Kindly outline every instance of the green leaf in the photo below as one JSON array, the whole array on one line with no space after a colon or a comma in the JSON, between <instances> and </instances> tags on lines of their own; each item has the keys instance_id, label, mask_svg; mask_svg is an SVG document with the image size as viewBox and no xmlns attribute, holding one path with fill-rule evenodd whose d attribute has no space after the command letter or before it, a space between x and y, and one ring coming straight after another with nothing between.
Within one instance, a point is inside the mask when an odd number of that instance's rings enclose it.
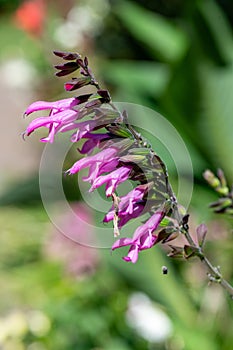
<instances>
[{"instance_id":1,"label":"green leaf","mask_svg":"<svg viewBox=\"0 0 233 350\"><path fill-rule=\"evenodd\" d=\"M170 72L168 67L163 64L144 61L137 62L128 60L115 60L111 62L105 62L102 69L102 73L105 79L112 84L118 86L125 91L129 94L135 94L147 96L159 97L164 91L169 81L170 76Z\"/></svg>"},{"instance_id":2,"label":"green leaf","mask_svg":"<svg viewBox=\"0 0 233 350\"><path fill-rule=\"evenodd\" d=\"M165 217L166 218L163 218L160 224L160 227L165 227L171 224L171 222L169 218Z\"/></svg>"},{"instance_id":3,"label":"green leaf","mask_svg":"<svg viewBox=\"0 0 233 350\"><path fill-rule=\"evenodd\" d=\"M128 130L122 125L118 124L117 124L113 126L111 125L106 127L107 130L113 134L123 138L132 138L132 136Z\"/></svg>"},{"instance_id":4,"label":"green leaf","mask_svg":"<svg viewBox=\"0 0 233 350\"><path fill-rule=\"evenodd\" d=\"M225 62L229 62L233 57L233 41L232 32L230 24L225 16L224 12L222 11L220 6L218 5L216 1L210 0L206 0L204 1L200 1L197 3L197 7L210 32L212 35L212 39L214 43L219 55Z\"/></svg>"},{"instance_id":5,"label":"green leaf","mask_svg":"<svg viewBox=\"0 0 233 350\"><path fill-rule=\"evenodd\" d=\"M184 248L184 256L187 260L188 259L190 258L198 255L199 249L197 247L193 246L185 245Z\"/></svg>"},{"instance_id":6,"label":"green leaf","mask_svg":"<svg viewBox=\"0 0 233 350\"><path fill-rule=\"evenodd\" d=\"M127 28L132 34L137 39L146 47L149 49L153 57L158 58L166 62L177 62L183 57L187 50L188 46L188 40L184 33L178 27L171 23L171 20L167 20L163 17L156 13L151 12L137 5L133 2L123 1L116 6L116 11L119 17Z\"/></svg>"},{"instance_id":7,"label":"green leaf","mask_svg":"<svg viewBox=\"0 0 233 350\"><path fill-rule=\"evenodd\" d=\"M173 250L168 254L169 257L174 258L184 258L184 248L182 247L171 245L168 246Z\"/></svg>"},{"instance_id":8,"label":"green leaf","mask_svg":"<svg viewBox=\"0 0 233 350\"><path fill-rule=\"evenodd\" d=\"M166 228L161 230L158 234L157 238L156 243L160 242L164 243L163 244L171 241L178 237L179 233L179 232L174 229L174 227L166 227Z\"/></svg>"},{"instance_id":9,"label":"green leaf","mask_svg":"<svg viewBox=\"0 0 233 350\"><path fill-rule=\"evenodd\" d=\"M202 111L202 118L200 122L200 130L203 144L209 152L209 156L212 160L216 167L221 167L230 181L230 183L233 179L233 164L232 160L233 144L232 130L233 126L232 112L233 110L233 66L221 68L202 66L200 72L200 76L202 76L202 94L203 98L202 103L203 108Z\"/></svg>"}]
</instances>

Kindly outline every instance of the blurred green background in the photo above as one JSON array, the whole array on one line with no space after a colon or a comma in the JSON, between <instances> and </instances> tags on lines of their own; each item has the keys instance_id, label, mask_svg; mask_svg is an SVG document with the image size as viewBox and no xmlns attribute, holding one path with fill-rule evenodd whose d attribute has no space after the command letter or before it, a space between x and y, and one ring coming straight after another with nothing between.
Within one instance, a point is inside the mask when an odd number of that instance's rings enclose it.
<instances>
[{"instance_id":1,"label":"blurred green background","mask_svg":"<svg viewBox=\"0 0 233 350\"><path fill-rule=\"evenodd\" d=\"M208 208L209 202L216 198L203 181L202 174L207 167L214 171L220 166L224 170L229 182L233 183L233 118L233 4L231 0L139 0L135 1L115 0L51 0L13 1L0 0L0 93L1 113L0 236L0 350L72 350L76 349L109 350L155 349L162 350L193 350L198 348L208 350L229 350L233 348L233 303L218 285L208 285L205 272L198 261L189 262L173 261L166 257L166 249L158 246L141 255L137 265L130 265L121 260L122 252L111 254L108 249L95 250L80 246L64 238L51 224L41 202L37 174L44 145L38 143L38 134L23 142L20 135L28 123L21 117L29 102L40 99L53 100L67 96L63 91L63 81L57 81L52 66L56 61L52 54L52 50L77 51L90 58L91 65L102 85L108 87L114 100L139 104L152 108L167 118L181 135L190 153L194 171L194 191L189 210L192 216L191 229L204 220L209 229L206 253L220 267L226 279L233 282L232 220L212 214ZM98 215L89 212L78 202L81 198L75 180L65 178L63 185L68 200L91 221L101 225ZM169 273L165 277L160 270L163 265L168 266ZM170 178L175 182L176 170L171 165ZM63 218L69 227L69 218Z\"/></svg>"}]
</instances>

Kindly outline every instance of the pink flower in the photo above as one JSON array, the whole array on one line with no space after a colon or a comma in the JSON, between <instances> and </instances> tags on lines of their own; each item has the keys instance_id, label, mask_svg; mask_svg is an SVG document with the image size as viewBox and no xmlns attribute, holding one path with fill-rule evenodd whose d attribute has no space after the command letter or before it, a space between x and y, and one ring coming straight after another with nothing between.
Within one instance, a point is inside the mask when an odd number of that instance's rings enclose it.
<instances>
[{"instance_id":1,"label":"pink flower","mask_svg":"<svg viewBox=\"0 0 233 350\"><path fill-rule=\"evenodd\" d=\"M148 190L148 186L147 184L145 185L140 185L135 188L126 195L120 198L120 201L118 209L118 213L119 221L118 226L121 227L124 225L131 219L139 216L143 210L144 206L142 199L144 197ZM109 212L105 217L103 221L108 222L114 219L114 214L115 212L113 208Z\"/></svg>"},{"instance_id":2,"label":"pink flower","mask_svg":"<svg viewBox=\"0 0 233 350\"><path fill-rule=\"evenodd\" d=\"M157 236L152 233L157 229L165 214L163 211L156 211L150 218L146 223L138 227L135 232L132 238L122 238L116 241L112 246L112 250L125 246L130 246L127 256L123 257L124 261L135 263L138 258L138 253L142 250L148 249L152 247L156 242Z\"/></svg>"},{"instance_id":3,"label":"pink flower","mask_svg":"<svg viewBox=\"0 0 233 350\"><path fill-rule=\"evenodd\" d=\"M127 180L132 169L132 167L128 166L123 166L106 175L100 176L95 179L90 190L90 192L106 183L106 195L107 197L111 196L116 189L119 184Z\"/></svg>"},{"instance_id":4,"label":"pink flower","mask_svg":"<svg viewBox=\"0 0 233 350\"><path fill-rule=\"evenodd\" d=\"M145 207L145 204L143 203L138 203L140 204L135 204L134 207L133 212L130 214L126 212L118 212L118 227L121 228L129 221L132 219L139 217L142 214ZM104 222L108 222L114 220L114 210L111 210L105 217L103 221Z\"/></svg>"},{"instance_id":5,"label":"pink flower","mask_svg":"<svg viewBox=\"0 0 233 350\"><path fill-rule=\"evenodd\" d=\"M99 176L107 172L113 171L117 167L118 163L119 163L118 158L114 158L105 163L97 162L97 163L90 166L89 173L88 177L83 178L84 181L87 181L91 183L92 184L98 176Z\"/></svg>"},{"instance_id":6,"label":"pink flower","mask_svg":"<svg viewBox=\"0 0 233 350\"><path fill-rule=\"evenodd\" d=\"M54 137L57 132L64 132L76 128L76 123L74 122L77 118L78 114L78 112L73 110L65 110L63 111L62 111L47 117L41 117L34 120L29 124L25 131L24 135L28 136L35 130L41 127L45 127L49 129L49 133L48 137L44 138L41 139L42 142L48 142L52 143L54 141Z\"/></svg>"},{"instance_id":7,"label":"pink flower","mask_svg":"<svg viewBox=\"0 0 233 350\"><path fill-rule=\"evenodd\" d=\"M24 135L28 136L35 130L41 127L45 127L49 129L49 133L47 137L41 139L42 142L48 142L52 143L54 141L54 137L57 132L63 132L74 129L76 127L75 120L78 119L79 112L70 108L77 105L78 101L76 98L71 98L69 99L60 100L55 102L51 102L39 101L32 104L26 109L25 116L37 111L50 109L49 116L44 117L40 117L32 121L28 126L24 134Z\"/></svg>"},{"instance_id":8,"label":"pink flower","mask_svg":"<svg viewBox=\"0 0 233 350\"><path fill-rule=\"evenodd\" d=\"M99 147L100 143L104 140L109 139L109 135L107 134L96 134L88 133L83 137L88 139L83 145L81 151L79 148L79 152L82 154L90 154L93 150L95 147Z\"/></svg>"},{"instance_id":9,"label":"pink flower","mask_svg":"<svg viewBox=\"0 0 233 350\"><path fill-rule=\"evenodd\" d=\"M71 98L59 100L54 102L38 101L33 103L29 106L25 112L26 116L34 112L45 110L50 110L49 115L44 117L37 118L30 123L24 133L24 135L28 136L35 130L41 127L45 127L49 129L49 133L47 137L41 139L42 142L48 142L53 143L55 134L59 132L64 132L75 129L77 128L77 124L75 121L81 118L82 116L79 111L73 108L82 103L86 101L92 94L88 94L86 95L82 95L77 98Z\"/></svg>"},{"instance_id":10,"label":"pink flower","mask_svg":"<svg viewBox=\"0 0 233 350\"><path fill-rule=\"evenodd\" d=\"M28 107L25 112L25 115L28 115L34 112L44 110L51 110L51 111L50 115L55 114L66 109L70 109L75 106L79 104L80 100L78 98L72 97L73 98L64 99L52 102L44 101L37 101L28 106Z\"/></svg>"},{"instance_id":11,"label":"pink flower","mask_svg":"<svg viewBox=\"0 0 233 350\"><path fill-rule=\"evenodd\" d=\"M115 148L107 148L109 149L105 149L98 153L92 156L89 156L81 159L74 163L74 165L68 170L66 171L70 174L74 174L78 172L82 169L88 167L90 167L89 176L93 173L95 173L99 174L98 170L96 169L100 170L100 166L104 167L103 166L109 163L109 161L116 157L118 150Z\"/></svg>"},{"instance_id":12,"label":"pink flower","mask_svg":"<svg viewBox=\"0 0 233 350\"><path fill-rule=\"evenodd\" d=\"M78 123L76 123L76 127L77 131L72 135L71 140L72 142L76 142L83 138L86 138L89 134L90 136L90 131L91 131L102 128L114 122L115 120L115 116L111 116L105 115L104 116L98 117L98 118L85 121Z\"/></svg>"}]
</instances>

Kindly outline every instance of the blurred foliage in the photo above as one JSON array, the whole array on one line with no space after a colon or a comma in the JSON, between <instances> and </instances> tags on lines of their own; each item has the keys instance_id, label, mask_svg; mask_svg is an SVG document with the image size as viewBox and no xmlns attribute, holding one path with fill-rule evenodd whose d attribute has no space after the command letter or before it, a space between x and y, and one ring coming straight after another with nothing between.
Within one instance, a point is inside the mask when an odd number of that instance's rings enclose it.
<instances>
[{"instance_id":1,"label":"blurred foliage","mask_svg":"<svg viewBox=\"0 0 233 350\"><path fill-rule=\"evenodd\" d=\"M233 343L232 326L233 304L218 286L207 286L206 276L198 262L186 263L168 259L164 251L158 247L142 255L140 261L134 266L121 261L122 251L111 256L108 251L100 250L101 261L95 273L81 279L65 274L63 265L49 260L44 253L48 235L51 228L41 204L37 176L32 175L25 181L15 181L0 197L0 223L1 227L0 246L1 289L0 294L0 342L4 329L14 327L13 316L20 320L21 331L11 330L0 347L5 350L83 349L130 350L154 349L161 350L193 350L197 348L215 350L230 350ZM206 167L214 170L220 166L225 170L229 181L233 182L233 164L232 160L233 142L232 134L233 86L233 6L232 1L222 0L188 1L184 0L148 1L111 0L109 13L103 20L102 29L86 39L87 48L95 61L99 76L113 93L114 100L133 102L147 106L161 113L175 126L187 145L192 158L196 183L192 203L193 226L204 220L208 220L209 232L206 250L211 259L220 265L226 278L233 281L232 253L232 235L227 235L229 227L221 221L216 224L216 217L207 210L208 203L215 199L213 195L200 176ZM22 1L0 1L0 20L1 62L23 53L33 63L40 73L40 86L36 88L39 97L55 99L62 89L62 84L51 82L51 50L58 48L53 36L54 26L62 20L54 2L47 1L55 11L48 16L43 38L35 38L16 28L12 20L13 12ZM134 291L143 291L162 307L172 321L174 332L166 344L150 344L127 324L125 315L129 296ZM80 195L73 180L64 178L64 188L68 200L77 200ZM31 323L30 312L39 310L45 316L40 330L36 332ZM169 272L167 276L161 274L162 265L167 265ZM171 176L177 174L172 169Z\"/></svg>"},{"instance_id":2,"label":"blurred foliage","mask_svg":"<svg viewBox=\"0 0 233 350\"><path fill-rule=\"evenodd\" d=\"M114 87L117 100L126 100L144 104L155 109L168 118L181 134L184 139L193 159L195 176L199 178L205 167L215 168L219 166L225 169L228 177L232 182L233 174L231 152L233 148L231 133L232 127L231 104L233 100L231 94L233 90L231 84L233 80L231 76L233 53L233 46L232 27L223 8L214 0L188 2L190 1L165 2L161 1L153 7L160 8L159 14L152 10L153 6L150 2L113 1L112 15L113 21L109 17L105 29L97 41L99 50L115 60L109 60L104 64L101 73L109 84ZM113 41L112 30L116 28L119 32L114 47L109 43Z\"/></svg>"},{"instance_id":3,"label":"blurred foliage","mask_svg":"<svg viewBox=\"0 0 233 350\"><path fill-rule=\"evenodd\" d=\"M36 69L40 72L46 73L51 73L51 69L49 61L42 49L39 42L27 35L21 30L18 29L14 24L12 16L8 14L4 16L0 16L0 41L3 49L0 52L0 61L7 62L10 58L19 57L24 57L30 62L32 62ZM16 45L12 43L18 43Z\"/></svg>"},{"instance_id":4,"label":"blurred foliage","mask_svg":"<svg viewBox=\"0 0 233 350\"><path fill-rule=\"evenodd\" d=\"M146 342L126 324L125 315L129 295L135 290L143 291L164 308L173 322L174 336L169 340L171 350L178 340L185 343L186 349L195 349L200 342L207 349L223 349L222 338L227 345L233 342L231 328L228 324L228 319L232 310L232 303L224 300L225 296L220 289L207 287L205 275L200 282L199 266L196 271L196 278L187 278L188 266L173 264L157 246L155 255L153 250L144 255L136 265L126 264L120 259L122 251L111 256L108 251L101 251L102 261L94 275L87 276L80 280L65 274L63 268L60 264L52 262L44 255L44 248L48 239L48 235L51 225L40 205L30 209L9 207L1 209L0 226L2 227L0 239L1 273L2 287L0 293L0 307L2 316L5 316L5 322L9 322L9 334L3 344L8 344L11 340L17 350L16 340L26 348L30 344L38 343L46 349L71 349L76 348L91 349L97 346L102 349L143 349L147 347ZM230 277L231 271L232 244L230 240L224 240L221 244L217 241L208 244L208 254L219 261L221 266L228 267L223 272ZM29 314L38 310L47 318L51 327L45 330L44 319L37 332L30 324ZM17 335L16 327L12 320L18 313L26 320L28 325L22 334ZM211 294L214 290L220 300L220 304L216 309L212 307ZM167 265L169 273L167 277L161 274L161 265ZM210 293L208 299L200 300L200 296L204 298L206 293ZM22 327L22 320L17 327Z\"/></svg>"},{"instance_id":5,"label":"blurred foliage","mask_svg":"<svg viewBox=\"0 0 233 350\"><path fill-rule=\"evenodd\" d=\"M22 1L23 0L14 0L10 1L6 0L0 0L0 10L3 11L5 12L3 13L9 12L16 9Z\"/></svg>"},{"instance_id":6,"label":"blurred foliage","mask_svg":"<svg viewBox=\"0 0 233 350\"><path fill-rule=\"evenodd\" d=\"M12 184L8 187L1 193L0 200L0 207L2 206L11 205L24 206L26 207L41 204L41 200L38 175L30 175L32 176L25 179ZM63 184L63 188L65 195L69 200L73 201L77 201L80 197L80 193L78 187L76 186L76 182L74 177L65 177L65 175L62 179ZM49 173L47 176L47 187L53 182L53 177Z\"/></svg>"},{"instance_id":7,"label":"blurred foliage","mask_svg":"<svg viewBox=\"0 0 233 350\"><path fill-rule=\"evenodd\" d=\"M213 295L221 296L221 306L216 310L205 300L200 304L200 293L205 299L205 293L211 293L211 288L207 287L205 279L200 283L200 276L196 277L196 285L191 282L185 282L185 269L180 270L157 247L155 255L153 250L144 255L137 265L125 264L120 258L121 252L110 256L108 251L102 251L102 259L94 275L87 276L81 279L75 279L71 275L64 274L64 270L60 264L53 262L44 255L44 245L47 241L48 229L51 225L40 207L35 207L27 210L10 207L1 210L0 226L5 228L0 237L1 271L2 287L0 293L0 307L2 315L8 323L14 315L20 313L21 321L17 323L17 332L14 323L9 323L9 334L3 344L17 340L26 350L28 345L39 342L46 349L93 349L97 347L101 349L147 349L147 342L134 332L126 322L125 314L129 295L135 290L143 291L163 307L173 322L174 334L165 348L173 349L179 339L185 343L185 349L195 350L199 343L207 349L228 349L227 345L223 347L222 340L228 345L233 341L231 328L228 324L228 318L232 309L232 303L224 301L224 296L221 290L213 288L212 292L221 292ZM30 314L40 311L48 321L43 319L36 329L30 324ZM224 259L224 265L229 267L233 250L229 248L229 254L221 255ZM164 263L168 267L168 276L162 275L161 267ZM26 319L26 325L23 334L19 333L22 326L22 317ZM216 251L216 245L211 243L211 251ZM154 349L165 349L162 345ZM226 252L224 246L220 249Z\"/></svg>"}]
</instances>

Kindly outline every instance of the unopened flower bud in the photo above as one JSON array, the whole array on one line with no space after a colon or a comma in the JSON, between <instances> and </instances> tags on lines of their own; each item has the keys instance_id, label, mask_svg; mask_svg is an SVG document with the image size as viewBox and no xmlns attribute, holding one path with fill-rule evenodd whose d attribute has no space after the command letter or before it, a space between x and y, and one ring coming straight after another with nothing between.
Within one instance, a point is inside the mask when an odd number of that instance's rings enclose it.
<instances>
[{"instance_id":1,"label":"unopened flower bud","mask_svg":"<svg viewBox=\"0 0 233 350\"><path fill-rule=\"evenodd\" d=\"M220 179L222 187L226 187L227 185L226 179L224 173L222 169L218 169L217 172L218 178Z\"/></svg>"},{"instance_id":2,"label":"unopened flower bud","mask_svg":"<svg viewBox=\"0 0 233 350\"><path fill-rule=\"evenodd\" d=\"M220 181L210 170L206 170L203 174L204 179L206 180L211 187L216 188L220 186L221 185Z\"/></svg>"},{"instance_id":3,"label":"unopened flower bud","mask_svg":"<svg viewBox=\"0 0 233 350\"><path fill-rule=\"evenodd\" d=\"M224 196L227 196L229 193L229 188L226 186L218 188L215 190L220 194Z\"/></svg>"}]
</instances>

